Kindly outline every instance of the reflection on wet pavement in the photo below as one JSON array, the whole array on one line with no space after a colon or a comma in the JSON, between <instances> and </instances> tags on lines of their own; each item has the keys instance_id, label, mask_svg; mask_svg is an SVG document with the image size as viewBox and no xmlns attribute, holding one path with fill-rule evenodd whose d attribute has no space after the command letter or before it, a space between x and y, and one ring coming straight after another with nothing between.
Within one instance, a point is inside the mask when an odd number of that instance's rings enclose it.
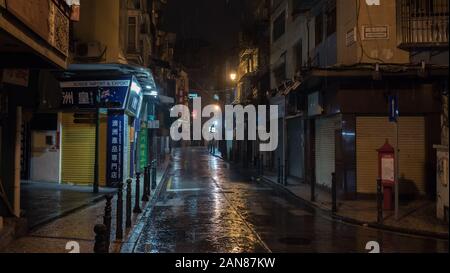
<instances>
[{"instance_id":1,"label":"reflection on wet pavement","mask_svg":"<svg viewBox=\"0 0 450 273\"><path fill-rule=\"evenodd\" d=\"M251 174L210 155L202 148L175 149L169 177L165 182L163 191L148 217L143 217L143 227L132 250L136 252L218 253L287 252L368 252L365 248L368 241L378 241L383 252L448 252L448 241L414 237L371 229L337 222L306 206L299 200L266 185L252 180Z\"/></svg>"}]
</instances>

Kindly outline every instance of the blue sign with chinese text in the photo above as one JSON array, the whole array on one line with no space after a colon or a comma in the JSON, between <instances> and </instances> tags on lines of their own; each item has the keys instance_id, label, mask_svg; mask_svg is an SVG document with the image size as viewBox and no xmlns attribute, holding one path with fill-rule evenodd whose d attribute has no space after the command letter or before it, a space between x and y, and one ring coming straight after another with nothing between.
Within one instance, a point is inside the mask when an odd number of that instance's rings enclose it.
<instances>
[{"instance_id":1,"label":"blue sign with chinese text","mask_svg":"<svg viewBox=\"0 0 450 273\"><path fill-rule=\"evenodd\" d=\"M125 109L125 105L132 80L131 77L127 79L113 80L89 81L79 81L61 82L60 86L62 90L61 103L61 108L74 108L89 109L98 107L121 110ZM99 100L97 103L97 97L98 96Z\"/></svg>"},{"instance_id":2,"label":"blue sign with chinese text","mask_svg":"<svg viewBox=\"0 0 450 273\"><path fill-rule=\"evenodd\" d=\"M123 182L124 174L123 176L124 152L124 140L125 116L122 114L117 114L111 113L108 117L108 125L107 148L107 182L108 186L115 185L120 182Z\"/></svg>"},{"instance_id":3,"label":"blue sign with chinese text","mask_svg":"<svg viewBox=\"0 0 450 273\"><path fill-rule=\"evenodd\" d=\"M399 101L398 96L394 95L395 96L389 96L389 121L392 122L397 122L399 117Z\"/></svg>"}]
</instances>

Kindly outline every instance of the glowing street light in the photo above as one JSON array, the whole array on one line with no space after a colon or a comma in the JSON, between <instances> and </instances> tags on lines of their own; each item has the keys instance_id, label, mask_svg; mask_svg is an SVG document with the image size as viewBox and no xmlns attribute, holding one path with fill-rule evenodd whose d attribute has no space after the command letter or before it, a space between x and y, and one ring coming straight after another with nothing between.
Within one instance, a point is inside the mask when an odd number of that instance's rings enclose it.
<instances>
[{"instance_id":1,"label":"glowing street light","mask_svg":"<svg viewBox=\"0 0 450 273\"><path fill-rule=\"evenodd\" d=\"M234 81L236 81L237 77L237 74L233 72L234 73L230 73L230 75L229 75L231 80Z\"/></svg>"}]
</instances>

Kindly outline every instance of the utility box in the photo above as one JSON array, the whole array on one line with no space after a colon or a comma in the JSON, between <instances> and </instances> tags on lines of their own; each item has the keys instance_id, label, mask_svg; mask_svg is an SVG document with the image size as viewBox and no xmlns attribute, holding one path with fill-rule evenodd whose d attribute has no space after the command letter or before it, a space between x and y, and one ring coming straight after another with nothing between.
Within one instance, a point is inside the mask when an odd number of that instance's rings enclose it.
<instances>
[{"instance_id":1,"label":"utility box","mask_svg":"<svg viewBox=\"0 0 450 273\"><path fill-rule=\"evenodd\" d=\"M394 210L393 201L393 197L395 182L395 150L389 143L387 139L385 143L381 148L377 150L378 154L378 172L382 182L383 192L383 204L384 210Z\"/></svg>"},{"instance_id":2,"label":"utility box","mask_svg":"<svg viewBox=\"0 0 450 273\"><path fill-rule=\"evenodd\" d=\"M449 150L447 146L437 145L433 147L437 150L437 176L436 174L437 180L437 206L436 210L438 219L446 221L448 224L449 217L448 213L449 207L449 190L448 186L449 174Z\"/></svg>"}]
</instances>

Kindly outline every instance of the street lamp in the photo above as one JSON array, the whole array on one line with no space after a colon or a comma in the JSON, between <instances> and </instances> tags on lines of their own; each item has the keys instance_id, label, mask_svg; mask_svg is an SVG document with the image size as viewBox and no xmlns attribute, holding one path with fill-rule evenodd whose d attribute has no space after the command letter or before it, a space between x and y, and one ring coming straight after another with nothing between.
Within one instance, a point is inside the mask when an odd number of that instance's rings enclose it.
<instances>
[{"instance_id":1,"label":"street lamp","mask_svg":"<svg viewBox=\"0 0 450 273\"><path fill-rule=\"evenodd\" d=\"M237 74L233 72L231 74L230 72L230 76L229 74L231 80L234 81L236 81L237 77Z\"/></svg>"}]
</instances>

